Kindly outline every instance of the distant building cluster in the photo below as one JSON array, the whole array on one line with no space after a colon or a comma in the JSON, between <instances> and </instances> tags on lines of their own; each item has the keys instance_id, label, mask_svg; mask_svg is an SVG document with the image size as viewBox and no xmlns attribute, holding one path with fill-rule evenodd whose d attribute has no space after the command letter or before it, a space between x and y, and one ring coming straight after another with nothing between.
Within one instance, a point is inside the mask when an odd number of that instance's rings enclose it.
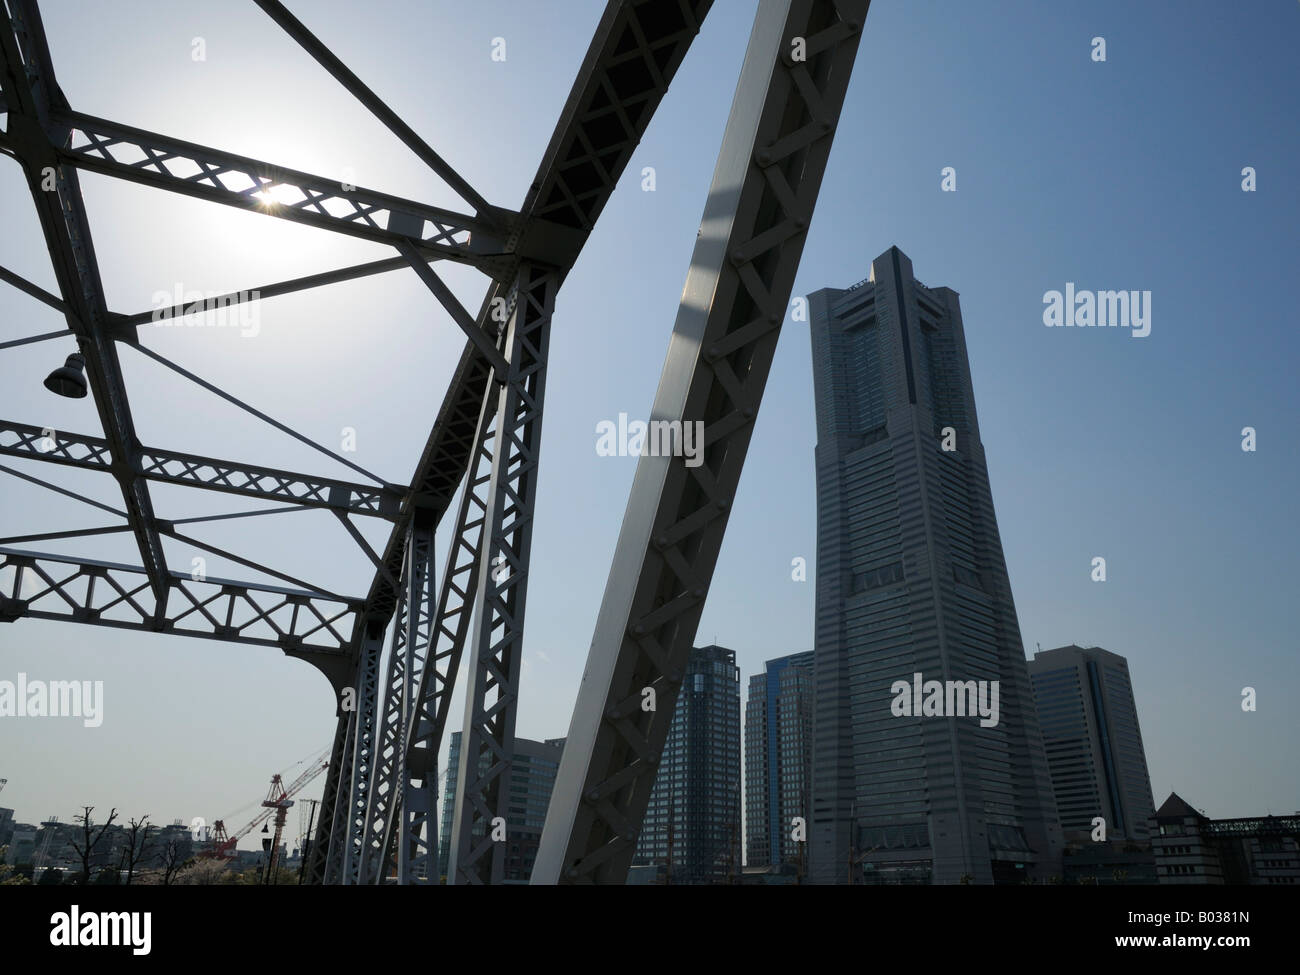
<instances>
[{"instance_id":1,"label":"distant building cluster","mask_svg":"<svg viewBox=\"0 0 1300 975\"><path fill-rule=\"evenodd\" d=\"M56 883L79 879L85 870L78 847L86 844L81 822L63 822L53 818L38 824L19 823L14 820L14 810L0 807L0 848L4 849L3 862L35 883ZM142 828L136 835L135 876L164 871L173 874L212 848L211 840L201 831L197 836L190 826L178 820L168 824L149 824L147 837ZM130 867L131 834L129 825L115 821L104 830L103 835L93 846L89 861L91 881L118 883L126 876ZM229 865L234 871L263 866L267 851L234 850ZM298 850L291 856L283 843L280 852L280 863L296 869ZM101 824L92 822L92 836L98 836Z\"/></svg>"}]
</instances>

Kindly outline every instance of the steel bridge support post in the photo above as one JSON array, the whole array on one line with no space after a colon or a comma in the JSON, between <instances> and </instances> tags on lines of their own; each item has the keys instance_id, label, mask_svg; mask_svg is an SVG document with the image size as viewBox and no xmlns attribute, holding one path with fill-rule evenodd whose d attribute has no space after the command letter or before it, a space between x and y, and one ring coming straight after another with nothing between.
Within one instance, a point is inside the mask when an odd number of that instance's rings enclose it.
<instances>
[{"instance_id":1,"label":"steel bridge support post","mask_svg":"<svg viewBox=\"0 0 1300 975\"><path fill-rule=\"evenodd\" d=\"M399 884L438 884L437 863L437 761L471 619L474 595L477 591L482 544L491 479L497 396L490 389L481 408L474 455L471 459L434 616L433 635L434 645L421 670L407 737L406 796L410 797L402 817L397 851Z\"/></svg>"},{"instance_id":2,"label":"steel bridge support post","mask_svg":"<svg viewBox=\"0 0 1300 975\"><path fill-rule=\"evenodd\" d=\"M382 883L387 879L394 824L402 814L405 782L409 715L415 683L423 669L431 637L434 576L434 525L431 511L417 508L408 535L403 564L401 595L392 634L374 775L370 785L362 852L363 864L359 875L362 883Z\"/></svg>"},{"instance_id":3,"label":"steel bridge support post","mask_svg":"<svg viewBox=\"0 0 1300 975\"><path fill-rule=\"evenodd\" d=\"M334 754L330 758L329 777L338 780L338 786L334 791L334 801L331 805L328 839L325 843L325 883L331 886L343 883L343 849L347 844L347 815L352 793L352 755L356 738L356 709L339 714L339 729L342 733L342 745L337 752L337 775L335 771Z\"/></svg>"},{"instance_id":4,"label":"steel bridge support post","mask_svg":"<svg viewBox=\"0 0 1300 975\"><path fill-rule=\"evenodd\" d=\"M461 746L448 873L448 883L500 883L504 873L506 843L493 841L493 833L508 827L509 785L522 654L526 594L537 482L550 325L561 274L554 269L522 263L514 286L515 300L506 339L508 374L498 393L497 426L475 600L473 649L467 674L465 720Z\"/></svg>"},{"instance_id":5,"label":"steel bridge support post","mask_svg":"<svg viewBox=\"0 0 1300 975\"><path fill-rule=\"evenodd\" d=\"M377 696L378 690L378 672L382 656L384 629L382 625L367 623L360 648L355 693L355 709L348 744L349 778L342 781L350 783L346 793L341 793L343 816L340 823L335 824L341 832L340 874L337 882L347 885L364 883L363 869L365 862L366 816L374 770L379 721Z\"/></svg>"},{"instance_id":6,"label":"steel bridge support post","mask_svg":"<svg viewBox=\"0 0 1300 975\"><path fill-rule=\"evenodd\" d=\"M347 743L350 724L350 712L340 712L337 717L335 734L317 821L310 851L306 873L306 884L319 885L326 882L326 865L330 849L335 810L338 797L344 750Z\"/></svg>"},{"instance_id":7,"label":"steel bridge support post","mask_svg":"<svg viewBox=\"0 0 1300 975\"><path fill-rule=\"evenodd\" d=\"M869 0L763 0L755 21L652 413L654 419L702 426L703 452L688 466L688 457L640 456L537 856L531 883L625 882L718 555L852 68Z\"/></svg>"}]
</instances>

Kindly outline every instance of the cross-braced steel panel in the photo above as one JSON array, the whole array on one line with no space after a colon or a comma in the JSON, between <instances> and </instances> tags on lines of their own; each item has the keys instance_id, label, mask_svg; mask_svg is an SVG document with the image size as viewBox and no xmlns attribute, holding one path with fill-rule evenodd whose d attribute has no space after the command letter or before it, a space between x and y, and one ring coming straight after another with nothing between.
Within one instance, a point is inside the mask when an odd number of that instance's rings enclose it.
<instances>
[{"instance_id":1,"label":"cross-braced steel panel","mask_svg":"<svg viewBox=\"0 0 1300 975\"><path fill-rule=\"evenodd\" d=\"M492 473L488 491L477 584L475 635L466 682L467 702L452 833L454 837L448 871L450 883L498 883L503 879L505 846L497 832L509 822L509 789L532 535L539 466L548 346L558 278L551 270L525 264L520 269L507 339L509 371L497 405Z\"/></svg>"}]
</instances>

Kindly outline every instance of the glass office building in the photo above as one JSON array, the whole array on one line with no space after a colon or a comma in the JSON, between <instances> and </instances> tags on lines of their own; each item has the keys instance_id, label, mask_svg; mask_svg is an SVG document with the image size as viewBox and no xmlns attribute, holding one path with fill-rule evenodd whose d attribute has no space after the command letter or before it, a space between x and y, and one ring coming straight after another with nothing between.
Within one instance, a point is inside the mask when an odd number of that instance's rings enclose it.
<instances>
[{"instance_id":1,"label":"glass office building","mask_svg":"<svg viewBox=\"0 0 1300 975\"><path fill-rule=\"evenodd\" d=\"M1107 839L1146 840L1150 835L1149 820L1154 813L1153 796L1126 658L1099 648L1083 648L1073 645L1036 653L1029 668L1057 806L1063 831L1093 834L1094 818L1104 819Z\"/></svg>"},{"instance_id":2,"label":"glass office building","mask_svg":"<svg viewBox=\"0 0 1300 975\"><path fill-rule=\"evenodd\" d=\"M516 737L510 776L510 800L507 819L507 854L503 878L505 883L525 884L530 879L565 739L533 740ZM450 845L460 754L462 732L451 733L448 772L444 789L439 833L438 862L440 876L446 877L450 858Z\"/></svg>"},{"instance_id":3,"label":"glass office building","mask_svg":"<svg viewBox=\"0 0 1300 975\"><path fill-rule=\"evenodd\" d=\"M816 406L817 550L811 879L815 882L1008 883L1060 873L1061 838L981 443L958 295L948 287L929 288L914 278L910 259L892 247L873 261L869 278L845 289L824 289L808 296ZM915 680L977 688L999 704L996 725L952 708L911 707L911 693L899 698L895 682Z\"/></svg>"},{"instance_id":4,"label":"glass office building","mask_svg":"<svg viewBox=\"0 0 1300 975\"><path fill-rule=\"evenodd\" d=\"M752 867L794 864L805 867L806 842L797 842L794 837L795 819L802 819L805 839L810 812L812 725L813 653L807 651L766 661L763 673L750 676L745 715L745 781L746 865Z\"/></svg>"},{"instance_id":5,"label":"glass office building","mask_svg":"<svg viewBox=\"0 0 1300 975\"><path fill-rule=\"evenodd\" d=\"M660 883L722 883L742 872L741 843L741 775L740 682L734 651L714 645L692 649L639 838L634 864L657 867Z\"/></svg>"}]
</instances>

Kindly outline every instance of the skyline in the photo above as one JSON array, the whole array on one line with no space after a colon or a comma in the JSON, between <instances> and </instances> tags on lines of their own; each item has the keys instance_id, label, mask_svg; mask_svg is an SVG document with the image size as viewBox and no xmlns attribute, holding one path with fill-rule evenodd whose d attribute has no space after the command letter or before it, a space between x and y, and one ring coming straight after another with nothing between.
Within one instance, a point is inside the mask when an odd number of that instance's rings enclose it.
<instances>
[{"instance_id":1,"label":"skyline","mask_svg":"<svg viewBox=\"0 0 1300 975\"><path fill-rule=\"evenodd\" d=\"M1027 656L1034 646L1099 645L1128 657L1142 716L1156 797L1189 794L1216 818L1298 809L1295 634L1287 615L1297 461L1286 445L1297 340L1277 302L1294 256L1295 191L1285 183L1297 136L1274 119L1297 89L1281 23L1295 27L1296 10L1261 12L1278 24L1234 21L1206 3L1200 20L1219 26L1219 53L1234 67L1214 83L1169 66L1194 60L1204 42L1182 21L1101 4L1087 15L1021 7L977 16L958 7L874 5L794 294L847 285L865 276L867 261L892 243L961 295L996 508ZM646 416L754 5L723 5L713 12L558 302L519 736L563 737L634 463L596 451L597 423ZM0 627L1 679L104 679L105 723L92 735L80 725L0 723L5 804L42 815L84 803L211 819L263 791L270 773L329 742L329 693L300 663L277 651L28 621ZM358 462L399 480L412 464L457 336L414 282L390 278L267 303L257 338L182 328L158 336L159 349L293 425L337 441L337 428L359 429ZM304 167L332 169L359 150L344 137L377 131L354 114L346 95L272 31L225 63L218 54L233 28L204 19L196 6L125 27L107 21L96 37L77 36L62 9L45 11L64 87L87 111ZM812 648L812 398L805 326L788 320L697 642L736 648L743 675L763 660ZM471 120L445 138L467 170L487 173L485 189L494 202L516 205L591 24L567 28L524 9L509 12L520 39L504 66L486 57L505 5L448 16L415 5L380 6L394 24L413 12L428 30L399 32L379 51L366 37L349 38L342 5L311 11L314 28L441 148L449 124L406 78L431 35L484 38L483 51L449 47L448 75L486 91L485 105L524 97L538 120L510 128L506 153L486 150ZM114 308L134 312L175 281L234 288L369 258L371 250L318 245L318 236L88 178L84 182ZM133 389L149 389L145 442L194 443L193 451L294 466L305 454L279 441L248 439L248 426L131 360ZM1044 328L1042 295L1069 282L1094 290L1133 288L1155 295L1151 333L1141 343L1117 332ZM0 396L7 416L96 433L84 413L39 391L39 380L68 351L48 343L0 354ZM1 263L49 288L29 202L8 161L0 160ZM368 568L325 516L303 515L324 537L299 544L295 562L325 581L362 588ZM72 505L6 479L3 535L99 523ZM1048 134L1067 130L1060 122L1108 114L1124 124L1161 119L1158 133L1130 124L1124 159L1105 138L1074 145L1043 167ZM176 95L145 89L129 73L120 89L95 87L117 48L174 51L162 59ZM431 195L400 148L364 159L380 188L427 199ZM0 287L1 341L50 328L53 313ZM213 79L187 76L188 36L207 34L223 98L189 115L180 99L210 91ZM291 537L270 525L202 536L255 557ZM344 341L355 321L380 320L391 329L387 349L368 359ZM111 483L11 464L111 502ZM114 224L168 230L192 216L201 235L132 233L112 244ZM227 240L253 240L242 256L201 274ZM1107 63L1087 60L1088 39L1098 32L1110 38ZM287 369L314 392L308 398L276 385ZM1198 120L1209 117L1225 134L1206 149ZM333 140L321 167L297 147ZM1240 711L1241 687L1260 691L1260 711ZM1242 453L1238 430L1260 431L1256 454ZM1089 580L1091 558L1107 557L1108 582ZM1253 164L1259 190L1241 192L1239 169ZM642 166L657 165L655 194L641 192ZM257 93L253 117L222 107ZM808 583L789 578L792 558L807 558ZM331 357L313 340L329 334L347 353ZM940 170L952 164L957 193L944 194ZM899 132L889 151L878 150L879 130ZM217 512L230 506L202 498L185 504ZM1135 88L1149 97L1138 110L1122 97Z\"/></svg>"},{"instance_id":2,"label":"skyline","mask_svg":"<svg viewBox=\"0 0 1300 975\"><path fill-rule=\"evenodd\" d=\"M1059 751L1063 742L1068 746L1062 757L1070 768L1065 770L1065 779L1059 783L1053 774L1051 785L1055 793L1062 831L1068 837L1086 833L1095 826L1094 814L1113 815L1113 819L1107 819L1106 830L1111 839L1135 839L1148 842L1147 819L1156 815L1150 792L1149 779L1132 692L1123 673L1127 668L1126 660L1102 648L1070 645L1037 652L1028 662L1035 698L1043 698L1044 690L1038 683L1045 678L1054 686L1048 691L1048 704L1038 699L1036 706L1046 726L1057 725L1054 734L1043 733L1048 753L1048 765L1055 769L1056 759L1051 756L1054 742ZM807 776L810 766L806 756L787 771L778 772L769 762L778 751L783 755L791 748L797 750L805 747L807 731L796 731L793 725L810 720L811 701L812 650L765 661L763 671L750 675L749 680L738 680L736 691L743 685L746 692L736 717L734 741L745 755L738 768L738 776L741 781L741 799L733 822L743 835L743 858L745 866L774 866L799 861L799 843L791 841L783 825L789 816L770 816L768 793L779 789L781 808L789 807L807 816L801 802L809 798ZM1120 800L1112 790L1104 800L1099 794L1102 789L1115 787L1097 784L1086 797L1080 791L1080 781L1088 782L1091 775L1098 775L1097 783L1110 780L1113 773L1107 768L1104 781L1099 766L1081 773L1077 751L1080 741L1086 749L1088 738L1093 738L1093 747L1109 748L1103 734L1098 744L1094 708L1101 705L1062 697L1060 684L1064 675L1072 674L1074 666L1095 659L1107 661L1107 666L1118 666L1121 677L1117 688L1108 688L1108 694L1120 693L1120 699L1107 702L1107 710L1117 706L1123 711L1118 719L1137 742L1125 755L1123 801L1125 807L1136 798L1137 806L1143 807L1143 800L1139 794L1145 790L1145 805L1136 817L1128 817L1118 811ZM460 730L448 736L452 760L440 775L439 837L439 872L445 876L447 869L448 849L445 845L450 824L448 798L454 794L457 775L455 757L459 749ZM550 748L562 749L564 738L541 741L516 738L516 762L522 762L525 779L534 774L527 767L536 760L532 753L541 748L539 755L552 760L546 764L553 770L558 764L558 751L551 755ZM776 686L773 678L779 674L782 694L791 696L786 705L794 707L796 694L800 700L799 715L786 716L784 725L771 725L773 702L767 691ZM766 837L757 840L750 831L751 822L756 816L764 827L762 831L778 838L782 853L775 860L769 851L774 848ZM665 762L666 766L683 765L688 750L682 741L670 742L665 752L673 757ZM691 708L691 693L685 693L679 701L675 714L674 739L683 738L676 727ZM1082 716L1078 734L1061 734L1062 713L1072 715L1076 712ZM297 762L276 774L287 779L291 772L310 765L318 765L329 756L324 754ZM733 652L716 646L695 647L692 654L692 667L697 667L704 659L701 655L710 651ZM755 704L763 710L754 720L763 738L753 737L749 714ZM648 826L642 840L648 842L656 835L655 816L648 813ZM765 769L755 792L751 792L751 767ZM908 695L915 694L918 703L911 713L921 715L920 699L922 692L919 684L906 690ZM177 818L168 825L165 818L153 824L161 829L164 825L194 827ZM214 824L206 823L197 825L205 837ZM1062 804L1061 789L1071 793L1068 806ZM302 837L287 833L286 841L296 844ZM667 799L651 800L651 812ZM1176 792L1171 792L1168 801L1181 800ZM966 715L976 715L973 700ZM952 696L954 682L948 681L948 696ZM539 833L541 819L530 825ZM805 667L806 673L798 678L794 672ZM998 724L995 705L991 724ZM1239 818L1244 821L1261 818L1257 815ZM263 822L268 814L264 813L253 821ZM15 815L9 822L20 823L25 822ZM785 687L787 676L797 681ZM235 813L231 824L237 824L240 816ZM1106 751L1105 762L1112 761L1110 753ZM45 826L44 821L26 825ZM251 803L238 812L243 812L255 804ZM7 781L0 778L0 790ZM123 829L120 821L114 828ZM1090 694L1099 693L1094 686ZM528 802L536 804L537 800L529 798ZM297 795L296 788L288 794ZM981 720L982 727L990 722ZM783 728L778 737L777 727Z\"/></svg>"}]
</instances>

